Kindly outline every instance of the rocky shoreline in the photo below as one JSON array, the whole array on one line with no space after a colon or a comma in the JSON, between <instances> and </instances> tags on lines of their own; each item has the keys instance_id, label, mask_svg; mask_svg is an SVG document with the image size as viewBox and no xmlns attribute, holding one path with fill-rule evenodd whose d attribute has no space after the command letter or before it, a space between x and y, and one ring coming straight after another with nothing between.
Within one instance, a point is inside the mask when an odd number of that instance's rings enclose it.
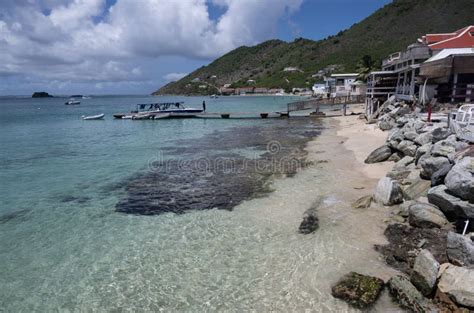
<instances>
[{"instance_id":1,"label":"rocky shoreline","mask_svg":"<svg viewBox=\"0 0 474 313\"><path fill-rule=\"evenodd\" d=\"M380 178L373 193L363 197L354 202L353 209L369 209L376 206L388 209L387 227L384 233L389 243L384 245L375 245L375 249L382 254L386 263L402 273L391 278L385 284L392 296L403 308L416 312L468 312L474 308L474 146L457 138L449 129L446 122L427 123L413 113L413 108L402 102L387 101L377 113L377 118L368 122L388 133L385 144L371 152L365 160L365 164L375 164L390 161L395 162L394 166L384 177ZM373 288L380 279L351 272L333 286L333 296L343 299L359 309L367 307L375 302L382 288ZM364 290L365 286L371 286L368 290ZM375 284L367 284L371 280Z\"/></svg>"}]
</instances>

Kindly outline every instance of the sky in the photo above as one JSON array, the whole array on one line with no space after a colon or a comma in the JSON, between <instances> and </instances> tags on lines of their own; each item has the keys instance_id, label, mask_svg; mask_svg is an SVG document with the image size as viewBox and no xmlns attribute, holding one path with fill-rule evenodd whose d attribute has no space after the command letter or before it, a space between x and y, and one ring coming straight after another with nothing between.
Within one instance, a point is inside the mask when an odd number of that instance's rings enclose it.
<instances>
[{"instance_id":1,"label":"sky","mask_svg":"<svg viewBox=\"0 0 474 313\"><path fill-rule=\"evenodd\" d=\"M82 94L149 94L165 84L178 79L218 57L242 45L254 45L269 39L278 38L289 42L299 37L316 40L325 38L351 26L391 1L389 0L0 0L0 95L29 95L36 91L45 91L55 95Z\"/></svg>"}]
</instances>

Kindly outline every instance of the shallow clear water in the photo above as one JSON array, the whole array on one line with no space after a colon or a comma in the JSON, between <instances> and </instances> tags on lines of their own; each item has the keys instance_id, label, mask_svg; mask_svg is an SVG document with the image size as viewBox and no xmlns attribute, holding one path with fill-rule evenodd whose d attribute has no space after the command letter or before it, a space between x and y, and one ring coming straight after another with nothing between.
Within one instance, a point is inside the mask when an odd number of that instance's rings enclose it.
<instances>
[{"instance_id":1,"label":"shallow clear water","mask_svg":"<svg viewBox=\"0 0 474 313\"><path fill-rule=\"evenodd\" d=\"M319 131L320 125L309 120L289 119L248 120L194 119L147 121L113 120L110 114L130 110L133 103L175 100L180 98L124 97L97 97L82 101L80 106L64 106L65 99L0 99L0 264L0 307L9 311L22 311L127 309L195 311L208 310L272 310L341 308L332 299L323 299L313 280L326 280L328 275L317 271L320 260L335 248L327 242L334 236L329 232L315 240L297 234L296 229L304 208L309 206L313 198L303 196L308 188L318 189L314 183L296 184L287 178L281 187L294 196L295 211L282 207L279 193L267 194L270 175L261 175L251 168L239 173L211 171L210 175L190 172L151 176L157 162L178 160L215 160L221 157L234 160L262 160L266 163L275 156L267 150L271 142L286 157L295 151L298 156L305 142ZM288 97L236 97L206 100L208 112L269 112L284 109ZM147 202L150 197L169 189L178 195L182 177L188 177L186 191L195 198L193 203L184 202L187 192L168 200L175 204L185 203L187 214L156 212L156 203ZM129 206L143 197L155 216L117 213L118 204L124 202ZM106 114L105 121L81 121L80 115ZM183 98L189 106L199 107L203 98ZM223 200L241 204L231 211L235 204L225 207Z\"/></svg>"}]
</instances>

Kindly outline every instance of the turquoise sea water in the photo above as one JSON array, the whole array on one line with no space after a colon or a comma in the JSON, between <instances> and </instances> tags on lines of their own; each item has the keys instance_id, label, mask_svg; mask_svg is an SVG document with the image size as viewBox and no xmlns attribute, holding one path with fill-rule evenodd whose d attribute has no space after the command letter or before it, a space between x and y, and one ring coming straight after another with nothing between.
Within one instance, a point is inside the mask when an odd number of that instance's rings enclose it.
<instances>
[{"instance_id":1,"label":"turquoise sea water","mask_svg":"<svg viewBox=\"0 0 474 313\"><path fill-rule=\"evenodd\" d=\"M308 120L288 119L188 119L147 121L113 120L112 113L129 111L135 103L184 100L188 106L200 107L203 98L126 97L112 96L84 99L79 106L64 106L65 98L32 99L28 98L0 98L0 308L9 311L96 310L150 310L181 311L295 308L297 304L304 308L310 307L313 296L283 291L290 281L282 280L281 271L286 269L295 274L293 255L274 256L292 248L294 229L279 230L258 219L258 207L229 211L235 205L263 194L269 175L261 175L251 170L235 173L224 171L208 171L172 172L173 166L158 175L153 174L158 164L180 160L212 162L220 157L239 162L243 160L269 160L269 142L286 151L297 150L319 131L319 124ZM270 112L284 109L290 99L283 97L224 97L217 99L206 99L208 112ZM82 121L80 116L106 113L105 121ZM167 213L158 209L184 207L186 214ZM132 208L132 214L117 212L120 203L127 208ZM152 215L141 215L142 206L150 207Z\"/></svg>"}]
</instances>

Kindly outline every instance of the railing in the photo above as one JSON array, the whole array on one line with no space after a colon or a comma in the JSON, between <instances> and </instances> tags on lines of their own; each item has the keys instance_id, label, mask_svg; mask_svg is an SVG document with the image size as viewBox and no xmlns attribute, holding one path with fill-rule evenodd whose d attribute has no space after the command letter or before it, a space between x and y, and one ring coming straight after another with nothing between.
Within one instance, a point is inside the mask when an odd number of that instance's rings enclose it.
<instances>
[{"instance_id":1,"label":"railing","mask_svg":"<svg viewBox=\"0 0 474 313\"><path fill-rule=\"evenodd\" d=\"M366 100L364 95L352 95L350 96L345 96L335 97L323 99L313 99L294 102L287 104L287 113L291 112L298 111L314 109L315 111L321 105L328 105L349 104L362 103Z\"/></svg>"}]
</instances>

